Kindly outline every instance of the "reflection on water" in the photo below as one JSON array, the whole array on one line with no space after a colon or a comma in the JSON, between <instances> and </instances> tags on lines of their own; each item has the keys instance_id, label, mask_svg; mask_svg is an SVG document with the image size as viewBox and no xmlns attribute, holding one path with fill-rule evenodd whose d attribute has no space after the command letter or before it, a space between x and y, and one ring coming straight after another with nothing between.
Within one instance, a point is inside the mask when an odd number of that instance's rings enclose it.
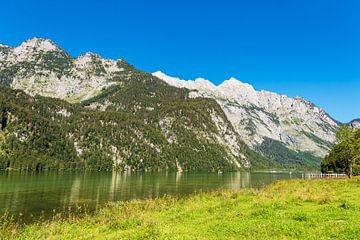
<instances>
[{"instance_id":1,"label":"reflection on water","mask_svg":"<svg viewBox=\"0 0 360 240\"><path fill-rule=\"evenodd\" d=\"M82 205L86 205L89 210L93 210L99 205L111 201L121 201L133 199L156 198L165 195L174 195L179 196L201 191L208 191L218 189L226 189L236 191L246 188L260 188L276 180L294 178L303 178L303 174L275 173L262 173L236 172L219 174L215 173L126 173L122 172L102 173L94 172L72 173L58 173L52 172L36 173L0 172L0 215L6 211L14 215L23 214L25 220L30 218L31 215L38 216L43 214L46 217L51 215L54 209L58 212L64 212L70 207Z\"/></svg>"}]
</instances>

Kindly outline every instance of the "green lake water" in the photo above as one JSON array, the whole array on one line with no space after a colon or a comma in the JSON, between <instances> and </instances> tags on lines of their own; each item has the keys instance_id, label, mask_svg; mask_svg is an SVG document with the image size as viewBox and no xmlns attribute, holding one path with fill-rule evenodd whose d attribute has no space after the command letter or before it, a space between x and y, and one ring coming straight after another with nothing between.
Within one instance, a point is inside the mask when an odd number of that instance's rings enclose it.
<instances>
[{"instance_id":1,"label":"green lake water","mask_svg":"<svg viewBox=\"0 0 360 240\"><path fill-rule=\"evenodd\" d=\"M65 173L49 172L37 173L0 172L0 213L2 216L5 212L24 222L30 222L42 217L46 219L50 218L54 215L53 212L58 212L67 213L73 209L78 209L79 206L86 206L87 211L92 211L108 202L121 201L136 199L156 198L166 195L171 195L180 196L202 191L209 191L219 189L224 189L237 191L247 188L260 188L269 184L276 180L296 178L302 178L306 175L299 173L273 173L257 172L251 173L247 172L215 173L142 173L98 172Z\"/></svg>"}]
</instances>

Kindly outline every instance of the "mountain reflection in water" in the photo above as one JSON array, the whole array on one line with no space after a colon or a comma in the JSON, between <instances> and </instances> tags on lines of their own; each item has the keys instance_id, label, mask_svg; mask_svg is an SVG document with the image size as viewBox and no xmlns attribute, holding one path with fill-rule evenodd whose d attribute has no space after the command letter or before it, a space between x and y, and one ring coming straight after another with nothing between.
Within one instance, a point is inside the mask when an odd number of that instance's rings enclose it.
<instances>
[{"instance_id":1,"label":"mountain reflection in water","mask_svg":"<svg viewBox=\"0 0 360 240\"><path fill-rule=\"evenodd\" d=\"M247 172L213 173L170 173L166 172L154 173L99 172L64 173L50 172L36 173L4 172L0 172L0 214L7 212L16 217L21 215L24 221L28 222L41 216L45 218L52 217L54 211L66 213L70 209L74 209L80 206L86 206L87 210L92 211L103 204L109 202L136 199L157 198L165 195L180 196L197 192L221 189L236 191L247 188L260 188L277 180L295 178L302 178L303 174L299 173L293 174L285 172L281 173L255 172L251 173Z\"/></svg>"}]
</instances>

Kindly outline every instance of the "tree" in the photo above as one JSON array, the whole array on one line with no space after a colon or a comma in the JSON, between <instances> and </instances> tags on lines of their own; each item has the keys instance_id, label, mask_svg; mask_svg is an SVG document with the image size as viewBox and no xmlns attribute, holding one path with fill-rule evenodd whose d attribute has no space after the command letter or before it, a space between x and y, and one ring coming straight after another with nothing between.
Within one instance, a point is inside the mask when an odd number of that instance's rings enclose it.
<instances>
[{"instance_id":1,"label":"tree","mask_svg":"<svg viewBox=\"0 0 360 240\"><path fill-rule=\"evenodd\" d=\"M342 142L348 140L351 136L353 132L352 129L351 129L347 126L346 125L342 125L338 130L336 133L336 136L339 142Z\"/></svg>"},{"instance_id":2,"label":"tree","mask_svg":"<svg viewBox=\"0 0 360 240\"><path fill-rule=\"evenodd\" d=\"M353 174L353 168L355 164L357 170L359 168L360 154L360 130L350 130L347 126L343 126L337 131L337 136L339 143L333 146L328 156L326 156L322 162L322 171L324 172L332 170L336 172L341 171L345 171L349 178L351 178Z\"/></svg>"},{"instance_id":3,"label":"tree","mask_svg":"<svg viewBox=\"0 0 360 240\"><path fill-rule=\"evenodd\" d=\"M351 178L353 174L353 166L358 159L359 159L360 151L360 138L359 134L356 133L359 131L353 131L348 128L349 129L344 131L346 132L341 133L343 138L342 140L345 146L344 147L349 150L349 155L347 159L347 174L349 178Z\"/></svg>"}]
</instances>

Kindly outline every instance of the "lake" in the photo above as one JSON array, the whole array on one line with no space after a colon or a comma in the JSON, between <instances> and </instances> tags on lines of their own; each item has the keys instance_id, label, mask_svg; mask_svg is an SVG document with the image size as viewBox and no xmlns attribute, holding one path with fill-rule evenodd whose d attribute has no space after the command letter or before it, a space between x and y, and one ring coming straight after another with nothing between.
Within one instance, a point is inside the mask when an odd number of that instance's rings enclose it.
<instances>
[{"instance_id":1,"label":"lake","mask_svg":"<svg viewBox=\"0 0 360 240\"><path fill-rule=\"evenodd\" d=\"M237 191L247 188L261 188L277 180L296 178L303 178L305 175L301 173L286 173L250 172L210 173L135 173L113 172L91 172L69 173L45 172L40 173L30 172L0 172L0 214L2 215L6 212L12 215L17 219L26 222L32 222L41 217L47 219L52 217L54 212L68 213L81 206L86 206L87 211L92 211L96 209L100 206L108 202L136 199L156 198L166 195L180 196L202 191L209 191L219 189L223 189Z\"/></svg>"}]
</instances>

